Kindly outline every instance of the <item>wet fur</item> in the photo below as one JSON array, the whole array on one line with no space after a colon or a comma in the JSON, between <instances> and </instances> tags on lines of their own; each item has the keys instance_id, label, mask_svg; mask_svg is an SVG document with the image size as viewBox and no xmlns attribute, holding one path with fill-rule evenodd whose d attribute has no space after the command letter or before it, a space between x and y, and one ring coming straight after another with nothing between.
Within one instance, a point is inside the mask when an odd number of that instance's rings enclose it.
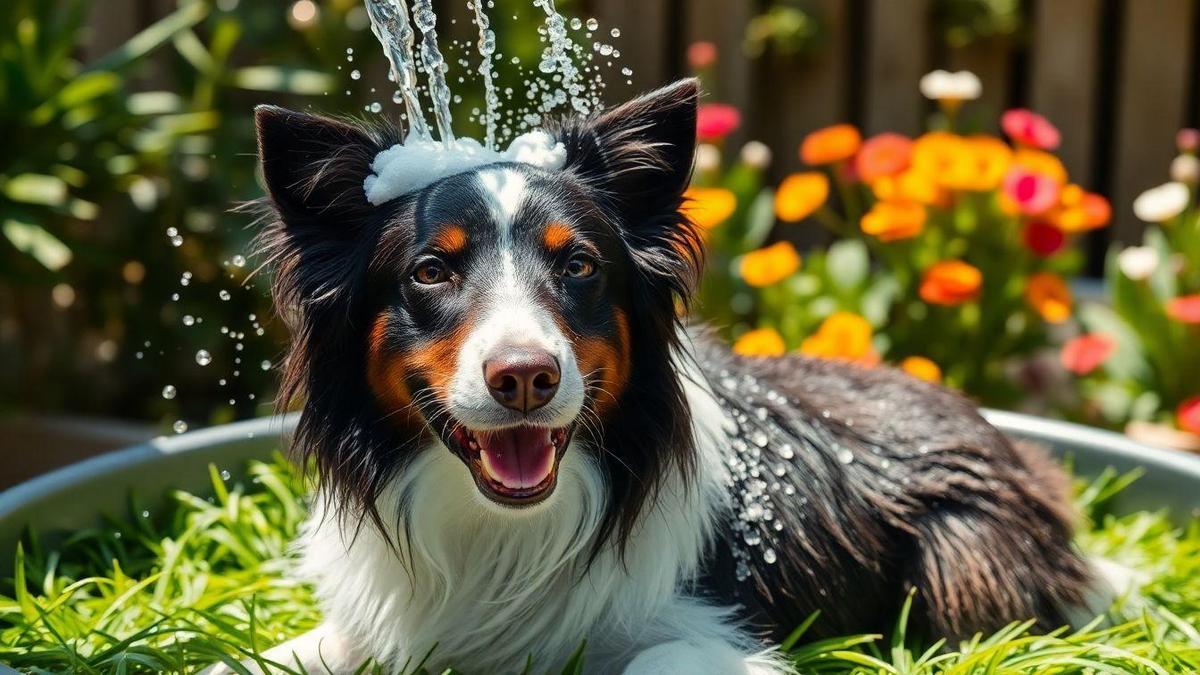
<instances>
[{"instance_id":1,"label":"wet fur","mask_svg":"<svg viewBox=\"0 0 1200 675\"><path fill-rule=\"evenodd\" d=\"M293 449L301 462L313 462L320 477L320 496L302 542L305 574L314 580L346 667L357 657L373 656L395 665L441 644L434 663L483 672L521 668L530 654L549 667L566 659L587 636L589 666L597 672L783 672L786 668L766 648L817 609L821 633L888 629L909 588L917 589L914 623L931 636L961 637L1031 617L1045 628L1059 626L1090 585L1089 569L1073 549L1063 474L1038 452L1007 441L958 395L892 371L803 358L743 359L677 323L678 309L699 276L700 239L678 211L690 176L697 87L687 80L593 118L564 120L551 130L568 147L568 166L560 176L530 176L535 204L584 204L621 277L610 299L627 319L628 382L569 448L553 503L526 511L496 514L482 508L465 469L436 439L438 416L389 411L368 377L376 332L401 345L416 338L401 316L377 326L423 205L420 194L369 208L361 189L372 157L400 136L392 131L270 108L258 111L260 151L271 198L259 204L266 222L260 242L273 272L276 304L294 332L281 399L304 401ZM753 421L736 432L745 440L760 424L798 449L783 478L796 493L773 492L781 530L769 532L779 560L768 564L757 548L745 582L736 581L733 528L742 495L730 483L731 439L721 420L736 409ZM285 647L276 655L313 654L312 639ZM405 373L414 399L430 383ZM758 392L741 383L745 375L760 383Z\"/></svg>"}]
</instances>

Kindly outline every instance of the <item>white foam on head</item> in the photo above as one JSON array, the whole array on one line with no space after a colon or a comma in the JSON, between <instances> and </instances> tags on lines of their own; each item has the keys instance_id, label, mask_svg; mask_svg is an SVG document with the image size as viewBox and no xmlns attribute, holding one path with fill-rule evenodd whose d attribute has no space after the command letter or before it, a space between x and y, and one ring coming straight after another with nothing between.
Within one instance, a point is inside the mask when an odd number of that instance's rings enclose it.
<instances>
[{"instance_id":1,"label":"white foam on head","mask_svg":"<svg viewBox=\"0 0 1200 675\"><path fill-rule=\"evenodd\" d=\"M373 161L371 167L373 173L364 180L364 187L368 201L374 205L380 205L398 197L417 191L443 178L489 164L504 162L519 162L551 171L561 169L565 164L566 150L561 142L557 142L544 130L535 130L515 137L506 151L487 150L479 141L472 138L458 138L449 143L410 134L403 144L397 144L380 152Z\"/></svg>"}]
</instances>

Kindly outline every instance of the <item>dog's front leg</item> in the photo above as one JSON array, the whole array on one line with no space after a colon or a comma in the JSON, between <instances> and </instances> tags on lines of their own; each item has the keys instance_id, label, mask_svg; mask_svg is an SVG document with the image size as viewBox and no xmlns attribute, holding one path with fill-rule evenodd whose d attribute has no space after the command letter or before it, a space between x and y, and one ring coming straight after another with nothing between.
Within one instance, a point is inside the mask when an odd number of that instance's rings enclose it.
<instances>
[{"instance_id":1,"label":"dog's front leg","mask_svg":"<svg viewBox=\"0 0 1200 675\"><path fill-rule=\"evenodd\" d=\"M240 664L255 675L288 672L302 672L311 675L340 675L353 673L359 668L363 661L332 626L323 624L311 631L267 650L261 654L261 660L267 664L265 668L254 660L244 660ZM236 671L221 662L206 669L199 675L232 675ZM275 668L272 663L287 668Z\"/></svg>"},{"instance_id":2,"label":"dog's front leg","mask_svg":"<svg viewBox=\"0 0 1200 675\"><path fill-rule=\"evenodd\" d=\"M784 660L773 652L748 653L724 642L695 643L684 640L676 640L651 647L638 653L624 670L624 675L779 675L794 673Z\"/></svg>"}]
</instances>

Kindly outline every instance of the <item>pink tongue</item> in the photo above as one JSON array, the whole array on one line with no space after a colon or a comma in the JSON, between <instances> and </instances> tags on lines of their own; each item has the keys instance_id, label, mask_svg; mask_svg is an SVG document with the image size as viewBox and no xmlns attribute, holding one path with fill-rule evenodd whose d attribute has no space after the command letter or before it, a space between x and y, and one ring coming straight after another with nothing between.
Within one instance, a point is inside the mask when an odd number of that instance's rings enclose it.
<instances>
[{"instance_id":1,"label":"pink tongue","mask_svg":"<svg viewBox=\"0 0 1200 675\"><path fill-rule=\"evenodd\" d=\"M537 486L547 479L553 469L555 460L555 447L551 440L549 428L517 427L496 432L482 433L477 436L482 464L487 474L494 480L511 489L525 489Z\"/></svg>"}]
</instances>

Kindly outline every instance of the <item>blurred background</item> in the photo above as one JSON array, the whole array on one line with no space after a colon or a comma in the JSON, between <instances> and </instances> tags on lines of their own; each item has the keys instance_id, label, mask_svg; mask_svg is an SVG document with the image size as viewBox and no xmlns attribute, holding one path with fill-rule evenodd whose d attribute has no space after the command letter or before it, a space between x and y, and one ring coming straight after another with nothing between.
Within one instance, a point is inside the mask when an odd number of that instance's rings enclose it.
<instances>
[{"instance_id":1,"label":"blurred background","mask_svg":"<svg viewBox=\"0 0 1200 675\"><path fill-rule=\"evenodd\" d=\"M268 413L273 409L274 365L285 339L247 245L255 232L249 217L230 210L262 193L255 171L252 107L265 102L332 113L372 114L373 103L394 114L384 63L360 0L5 0L0 12L0 377L0 488L65 461L161 434ZM607 75L609 103L692 72L703 75L710 97L737 115L710 143L724 156L698 174L698 185L734 194L727 235L713 236L718 279L708 281L701 313L718 322L731 340L761 328L781 333L788 349L797 348L837 311L861 313L872 326L872 352L893 363L918 354L912 335L887 335L900 313L920 323L927 310L892 301L880 310L878 288L908 288L876 241L863 244L872 271L849 283L863 292L825 292L824 258L839 230L813 222L821 213L787 214L752 207L803 166L799 148L811 131L850 123L866 138L887 130L914 137L931 128L998 135L1004 110L1031 107L1063 132L1055 151L1072 184L1111 202L1111 226L1072 231L1070 263L1047 268L1072 279L1073 290L1105 302L1106 253L1141 242L1150 224L1136 217L1131 204L1141 192L1166 180L1178 147L1176 131L1200 124L1200 15L1193 0L558 0L560 12L601 22L597 35L618 65ZM1012 358L1059 350L1071 338L1098 332L1084 321L1072 328L1048 327L1028 348L965 358L998 360L995 373L956 372L952 344L940 351L938 374L981 401L1119 427L1137 419L1187 430L1174 415L1193 393L1184 381L1163 385L1161 371L1200 367L1147 353L1126 368L1050 398L1023 372L1013 376ZM543 19L526 0L496 0L490 12L499 41L501 82L519 81L509 56L534 64L543 47L537 29ZM460 112L482 104L480 86L453 84L476 38L466 0L438 0L439 30ZM763 296L754 280L733 272L749 252L780 242L795 246L816 278L789 274L790 295ZM938 68L977 74L982 92L951 102L917 88L923 74ZM829 204L851 222L854 196L842 190ZM1182 282L1162 291L1164 302L1196 291ZM978 318L945 319L987 338ZM1144 347L1174 353L1197 334L1185 327L1176 346ZM1022 310L1005 310L998 325L1007 327ZM926 272L930 264L917 250L912 265Z\"/></svg>"}]
</instances>

